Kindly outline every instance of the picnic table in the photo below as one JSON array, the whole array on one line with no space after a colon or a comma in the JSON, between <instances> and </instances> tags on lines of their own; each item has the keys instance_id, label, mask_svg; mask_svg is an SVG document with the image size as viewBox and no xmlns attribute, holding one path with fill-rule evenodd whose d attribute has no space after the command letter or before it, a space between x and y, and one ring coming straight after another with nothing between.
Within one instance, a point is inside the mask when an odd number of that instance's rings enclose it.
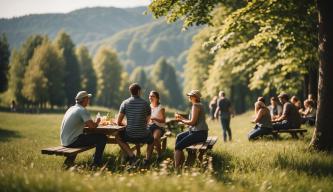
<instances>
[{"instance_id":1,"label":"picnic table","mask_svg":"<svg viewBox=\"0 0 333 192\"><path fill-rule=\"evenodd\" d=\"M50 155L65 156L66 158L64 162L65 165L72 165L77 155L78 154L82 152L86 151L95 147L96 146L87 146L83 147L71 148L63 146L56 146L58 147L53 147L45 148L41 150L41 153L46 155ZM100 125L96 128L91 128L85 127L83 131L85 133L97 133L104 134L108 136L108 143L111 144L115 144L116 142L114 135L120 131L124 130L126 126L120 126L110 124L112 125Z\"/></svg>"}]
</instances>

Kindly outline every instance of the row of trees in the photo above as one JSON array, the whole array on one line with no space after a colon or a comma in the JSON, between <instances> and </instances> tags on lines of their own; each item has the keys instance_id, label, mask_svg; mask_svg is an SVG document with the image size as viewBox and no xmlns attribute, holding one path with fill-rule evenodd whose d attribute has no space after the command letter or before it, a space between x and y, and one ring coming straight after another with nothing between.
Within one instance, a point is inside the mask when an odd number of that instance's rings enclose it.
<instances>
[{"instance_id":1,"label":"row of trees","mask_svg":"<svg viewBox=\"0 0 333 192\"><path fill-rule=\"evenodd\" d=\"M74 104L74 97L79 90L86 90L94 95L94 102L98 105L110 107L118 107L121 100L129 96L128 89L128 85L132 82L139 81L144 88L155 89L162 92L162 97L167 105L174 107L180 107L183 103L174 68L163 59L153 67L152 71L147 78L148 84L140 81L141 77L137 72L133 72L130 79L128 74L124 71L116 52L109 48L103 47L99 48L93 60L86 46L81 45L77 49L69 35L64 32L60 32L53 42L47 36L35 35L29 37L18 50L14 50L11 59L9 67L9 75L4 69L4 77L9 77L8 89L5 94L8 100L14 100L21 106L37 106L43 108L48 107L70 105ZM177 91L178 98L174 97L173 91ZM141 68L136 70L142 70Z\"/></svg>"}]
</instances>

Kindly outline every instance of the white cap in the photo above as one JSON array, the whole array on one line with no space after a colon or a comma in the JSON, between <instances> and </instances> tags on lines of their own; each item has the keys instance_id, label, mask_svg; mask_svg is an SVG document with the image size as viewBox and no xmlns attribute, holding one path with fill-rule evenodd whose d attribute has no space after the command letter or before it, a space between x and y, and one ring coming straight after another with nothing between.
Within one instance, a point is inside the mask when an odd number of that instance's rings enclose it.
<instances>
[{"instance_id":1,"label":"white cap","mask_svg":"<svg viewBox=\"0 0 333 192\"><path fill-rule=\"evenodd\" d=\"M75 98L76 100L80 100L86 97L90 97L89 98L93 95L91 94L89 94L85 91L82 91L78 92Z\"/></svg>"}]
</instances>

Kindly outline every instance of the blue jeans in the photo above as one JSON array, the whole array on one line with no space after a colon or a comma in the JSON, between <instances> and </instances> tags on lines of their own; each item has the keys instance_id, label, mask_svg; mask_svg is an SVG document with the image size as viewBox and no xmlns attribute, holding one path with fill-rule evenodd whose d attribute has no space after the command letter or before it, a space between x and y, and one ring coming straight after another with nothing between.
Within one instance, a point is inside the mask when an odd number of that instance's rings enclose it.
<instances>
[{"instance_id":1,"label":"blue jeans","mask_svg":"<svg viewBox=\"0 0 333 192\"><path fill-rule=\"evenodd\" d=\"M273 129L276 130L286 130L291 128L291 124L286 120L284 120L280 122L273 123Z\"/></svg>"},{"instance_id":2,"label":"blue jeans","mask_svg":"<svg viewBox=\"0 0 333 192\"><path fill-rule=\"evenodd\" d=\"M208 136L208 131L204 130L206 131L189 131L183 132L177 135L176 139L175 150L182 150L187 147L197 143L204 142L205 142Z\"/></svg>"},{"instance_id":3,"label":"blue jeans","mask_svg":"<svg viewBox=\"0 0 333 192\"><path fill-rule=\"evenodd\" d=\"M272 133L272 129L270 128L259 127L257 124L252 131L251 130L248 136L249 141L250 140L254 140L258 137L264 135L270 134Z\"/></svg>"},{"instance_id":4,"label":"blue jeans","mask_svg":"<svg viewBox=\"0 0 333 192\"><path fill-rule=\"evenodd\" d=\"M96 150L94 156L93 164L98 165L100 165L102 162L102 157L105 146L107 142L107 138L106 135L102 134L83 134L79 135L78 139L71 144L65 147L73 147L73 148L77 147L81 147L94 145L96 146Z\"/></svg>"},{"instance_id":5,"label":"blue jeans","mask_svg":"<svg viewBox=\"0 0 333 192\"><path fill-rule=\"evenodd\" d=\"M223 132L223 139L226 143L227 139L227 134L229 137L229 141L233 140L232 139L232 135L230 127L230 118L224 118L220 117L221 124Z\"/></svg>"}]
</instances>

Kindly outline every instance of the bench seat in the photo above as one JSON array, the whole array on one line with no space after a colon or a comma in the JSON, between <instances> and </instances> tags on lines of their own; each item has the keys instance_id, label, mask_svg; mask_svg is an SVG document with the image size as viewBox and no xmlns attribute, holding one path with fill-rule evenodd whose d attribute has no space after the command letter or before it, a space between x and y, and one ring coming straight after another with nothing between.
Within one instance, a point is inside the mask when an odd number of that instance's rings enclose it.
<instances>
[{"instance_id":1,"label":"bench seat","mask_svg":"<svg viewBox=\"0 0 333 192\"><path fill-rule=\"evenodd\" d=\"M292 138L296 138L297 140L298 136L297 134L301 134L299 135L304 136L304 133L308 131L305 129L284 129L282 130L273 130L272 132L273 136L275 136L276 138L277 134L282 133L287 133L291 134Z\"/></svg>"},{"instance_id":2,"label":"bench seat","mask_svg":"<svg viewBox=\"0 0 333 192\"><path fill-rule=\"evenodd\" d=\"M192 165L194 162L197 156L197 152L199 152L198 158L202 163L203 157L203 155L209 150L211 150L217 141L217 136L209 136L206 141L201 143L194 144L190 146L186 147L186 149L188 152L188 156L186 162L187 165Z\"/></svg>"}]
</instances>

